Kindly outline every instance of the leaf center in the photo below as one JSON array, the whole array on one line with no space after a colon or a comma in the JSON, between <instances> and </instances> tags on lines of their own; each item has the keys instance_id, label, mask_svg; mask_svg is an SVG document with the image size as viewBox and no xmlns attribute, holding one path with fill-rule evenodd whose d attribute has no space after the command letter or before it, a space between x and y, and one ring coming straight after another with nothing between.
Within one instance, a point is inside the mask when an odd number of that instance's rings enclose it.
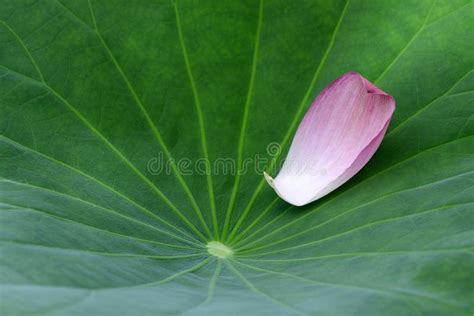
<instances>
[{"instance_id":1,"label":"leaf center","mask_svg":"<svg viewBox=\"0 0 474 316\"><path fill-rule=\"evenodd\" d=\"M207 249L210 254L217 257L225 259L233 255L233 250L227 246L220 242L216 241L211 241L207 243Z\"/></svg>"}]
</instances>

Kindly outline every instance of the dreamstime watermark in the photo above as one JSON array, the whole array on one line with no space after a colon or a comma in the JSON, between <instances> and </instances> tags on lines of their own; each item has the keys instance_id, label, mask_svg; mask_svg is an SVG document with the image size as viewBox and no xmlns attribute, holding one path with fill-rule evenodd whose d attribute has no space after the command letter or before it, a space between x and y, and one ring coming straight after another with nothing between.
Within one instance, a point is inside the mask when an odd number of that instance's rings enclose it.
<instances>
[{"instance_id":1,"label":"dreamstime watermark","mask_svg":"<svg viewBox=\"0 0 474 316\"><path fill-rule=\"evenodd\" d=\"M273 142L266 147L266 155L255 154L253 157L248 157L239 162L237 159L228 157L221 157L211 161L205 158L201 158L194 160L187 158L174 159L166 157L162 151L156 156L148 160L147 165L148 172L153 175L169 175L176 171L184 176L213 174L218 175L243 175L249 172L255 172L262 175L264 171L268 171L269 166L278 158L282 150L280 144Z\"/></svg>"},{"instance_id":2,"label":"dreamstime watermark","mask_svg":"<svg viewBox=\"0 0 474 316\"><path fill-rule=\"evenodd\" d=\"M153 175L169 175L176 172L184 176L201 175L229 175L234 176L238 174L243 175L250 172L258 174L263 174L264 170L268 173L273 174L285 164L286 172L291 171L293 174L314 171L312 167L297 161L290 161L287 159L282 159L277 163L282 152L282 148L280 144L276 142L271 142L266 146L266 155L256 154L252 157L248 157L239 162L237 159L228 157L221 157L211 161L204 158L200 158L195 160L188 158L175 159L167 157L161 152L155 157L148 160L147 165L147 171ZM318 176L325 176L325 171L317 170Z\"/></svg>"}]
</instances>

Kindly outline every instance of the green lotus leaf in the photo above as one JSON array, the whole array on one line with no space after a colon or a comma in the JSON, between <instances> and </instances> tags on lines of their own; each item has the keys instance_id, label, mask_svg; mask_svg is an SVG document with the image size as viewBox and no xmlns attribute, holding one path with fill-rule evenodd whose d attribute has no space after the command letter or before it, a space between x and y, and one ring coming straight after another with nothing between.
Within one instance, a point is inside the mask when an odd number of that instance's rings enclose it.
<instances>
[{"instance_id":1,"label":"green lotus leaf","mask_svg":"<svg viewBox=\"0 0 474 316\"><path fill-rule=\"evenodd\" d=\"M468 0L333 0L224 0L0 0L0 312L5 315L467 315L474 313L474 104L473 100L474 74L473 2ZM302 116L320 91L338 76L349 71L357 72L394 97L398 105L380 149L360 173L331 194L301 208L282 201L266 183L261 173L277 174Z\"/></svg>"}]
</instances>

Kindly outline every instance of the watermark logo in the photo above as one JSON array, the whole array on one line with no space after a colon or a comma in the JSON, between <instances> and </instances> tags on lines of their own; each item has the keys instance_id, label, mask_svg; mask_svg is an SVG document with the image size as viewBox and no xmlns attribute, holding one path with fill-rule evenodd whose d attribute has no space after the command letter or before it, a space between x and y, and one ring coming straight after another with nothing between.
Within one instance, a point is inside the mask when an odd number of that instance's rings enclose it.
<instances>
[{"instance_id":1,"label":"watermark logo","mask_svg":"<svg viewBox=\"0 0 474 316\"><path fill-rule=\"evenodd\" d=\"M266 150L268 155L272 157L276 157L279 156L282 150L282 149L279 143L273 142L268 144Z\"/></svg>"}]
</instances>

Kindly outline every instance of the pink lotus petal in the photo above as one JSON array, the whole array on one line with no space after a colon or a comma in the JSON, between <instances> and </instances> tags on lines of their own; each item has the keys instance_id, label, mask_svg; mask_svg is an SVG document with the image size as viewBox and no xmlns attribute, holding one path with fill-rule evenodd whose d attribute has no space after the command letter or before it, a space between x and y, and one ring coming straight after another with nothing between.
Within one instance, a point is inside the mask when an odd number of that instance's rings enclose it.
<instances>
[{"instance_id":1,"label":"pink lotus petal","mask_svg":"<svg viewBox=\"0 0 474 316\"><path fill-rule=\"evenodd\" d=\"M288 155L280 172L275 180L265 173L266 180L281 198L290 203L297 206L305 205L326 195L340 186L357 173L371 158L381 143L395 108L395 102L393 98L372 84L359 74L351 72L340 77L330 84L316 99L306 114L299 126L290 148Z\"/></svg>"}]
</instances>

